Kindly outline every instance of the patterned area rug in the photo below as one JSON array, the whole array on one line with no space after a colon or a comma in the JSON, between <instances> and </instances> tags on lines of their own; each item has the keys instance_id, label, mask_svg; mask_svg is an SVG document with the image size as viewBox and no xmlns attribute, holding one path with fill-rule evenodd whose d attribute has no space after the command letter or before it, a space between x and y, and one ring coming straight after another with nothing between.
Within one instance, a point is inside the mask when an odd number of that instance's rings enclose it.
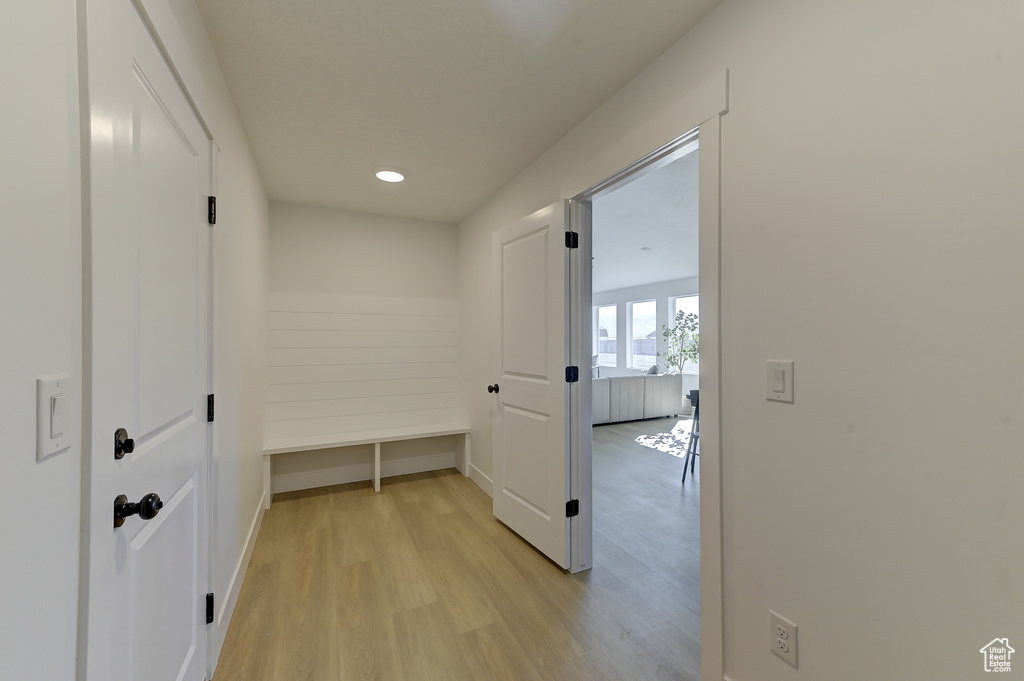
<instances>
[{"instance_id":1,"label":"patterned area rug","mask_svg":"<svg viewBox=\"0 0 1024 681\"><path fill-rule=\"evenodd\" d=\"M680 419L671 430L637 437L635 441L641 445L680 458L685 458L690 435L692 419Z\"/></svg>"}]
</instances>

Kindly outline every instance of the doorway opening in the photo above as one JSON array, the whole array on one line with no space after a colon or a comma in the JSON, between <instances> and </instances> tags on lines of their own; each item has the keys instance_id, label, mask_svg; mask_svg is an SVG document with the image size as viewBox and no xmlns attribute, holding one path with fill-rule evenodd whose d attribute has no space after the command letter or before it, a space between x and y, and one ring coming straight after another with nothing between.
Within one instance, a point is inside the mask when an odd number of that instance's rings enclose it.
<instances>
[{"instance_id":1,"label":"doorway opening","mask_svg":"<svg viewBox=\"0 0 1024 681\"><path fill-rule=\"evenodd\" d=\"M679 648L678 671L686 678L701 678L701 635L700 474L697 464L690 475L687 457L697 462L699 440L693 420L699 393L699 154L698 130L694 130L572 199L571 222L582 243L578 270L572 281L580 290L572 335L579 345L581 362L590 361L578 410L581 464L591 473L592 564L626 584L660 627L668 627Z\"/></svg>"}]
</instances>

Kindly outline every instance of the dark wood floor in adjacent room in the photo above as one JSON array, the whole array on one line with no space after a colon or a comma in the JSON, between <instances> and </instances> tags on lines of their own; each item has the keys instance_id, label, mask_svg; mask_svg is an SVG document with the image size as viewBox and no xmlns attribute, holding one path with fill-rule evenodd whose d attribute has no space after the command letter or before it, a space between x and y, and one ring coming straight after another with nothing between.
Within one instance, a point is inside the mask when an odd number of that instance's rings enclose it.
<instances>
[{"instance_id":1,"label":"dark wood floor in adjacent room","mask_svg":"<svg viewBox=\"0 0 1024 681\"><path fill-rule=\"evenodd\" d=\"M568 576L492 517L490 497L454 469L385 479L379 494L366 482L279 495L266 513L213 681L356 680L406 681L445 680L695 680L700 678L699 539L699 475L681 486L682 459L636 444L637 436L671 430L675 418L595 427L594 434L594 569Z\"/></svg>"}]
</instances>

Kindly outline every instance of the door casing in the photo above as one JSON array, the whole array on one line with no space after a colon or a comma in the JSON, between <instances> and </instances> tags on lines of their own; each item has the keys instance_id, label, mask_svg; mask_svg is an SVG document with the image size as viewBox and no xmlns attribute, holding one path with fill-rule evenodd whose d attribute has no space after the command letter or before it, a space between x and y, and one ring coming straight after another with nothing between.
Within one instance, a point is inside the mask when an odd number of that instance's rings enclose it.
<instances>
[{"instance_id":1,"label":"door casing","mask_svg":"<svg viewBox=\"0 0 1024 681\"><path fill-rule=\"evenodd\" d=\"M721 235L721 174L722 118L729 110L729 70L724 70L682 97L674 108L672 122L652 121L650 129L641 129L611 154L606 155L563 183L563 196L570 197L570 226L579 233L580 249L570 274L569 311L570 360L579 366L588 366L591 353L591 318L592 296L589 267L591 252L589 196L657 162L691 132L699 137L701 149L699 168L699 276L701 335L700 387L701 393L701 613L702 679L722 679L724 674L724 625L722 527L722 406ZM580 501L580 514L570 525L570 571L576 572L592 566L592 500L590 374L582 371L580 390L571 392L567 424L571 424L569 458L571 494ZM648 153L639 145L659 138L655 130L675 130L674 134L660 136L661 143L648 146L657 150Z\"/></svg>"}]
</instances>

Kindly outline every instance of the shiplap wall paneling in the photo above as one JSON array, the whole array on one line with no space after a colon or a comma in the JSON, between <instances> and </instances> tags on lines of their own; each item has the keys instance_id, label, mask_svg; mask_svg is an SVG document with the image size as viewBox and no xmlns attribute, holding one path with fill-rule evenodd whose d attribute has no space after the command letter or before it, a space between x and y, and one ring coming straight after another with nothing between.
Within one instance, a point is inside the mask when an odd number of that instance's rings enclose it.
<instances>
[{"instance_id":1,"label":"shiplap wall paneling","mask_svg":"<svg viewBox=\"0 0 1024 681\"><path fill-rule=\"evenodd\" d=\"M270 384L266 436L268 440L458 421L459 415L459 322L457 301L407 298L378 298L285 293L270 294Z\"/></svg>"}]
</instances>

